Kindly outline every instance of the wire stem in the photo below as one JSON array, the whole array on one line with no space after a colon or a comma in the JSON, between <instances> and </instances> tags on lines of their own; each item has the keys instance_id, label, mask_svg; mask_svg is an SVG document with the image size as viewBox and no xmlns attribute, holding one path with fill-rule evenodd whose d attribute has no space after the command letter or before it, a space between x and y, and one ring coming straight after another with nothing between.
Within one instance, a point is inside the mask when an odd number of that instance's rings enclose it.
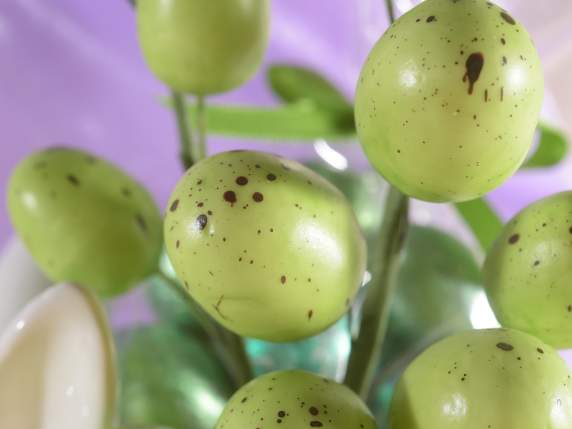
<instances>
[{"instance_id":1,"label":"wire stem","mask_svg":"<svg viewBox=\"0 0 572 429\"><path fill-rule=\"evenodd\" d=\"M191 167L198 159L193 153L193 141L185 99L182 93L171 89L171 97L176 117L177 127L179 135L180 150L179 153L180 160L185 170Z\"/></svg>"},{"instance_id":2,"label":"wire stem","mask_svg":"<svg viewBox=\"0 0 572 429\"><path fill-rule=\"evenodd\" d=\"M384 214L379 230L378 246L374 250L374 262L372 277L362 309L362 316L357 339L352 342L352 347L345 379L345 383L367 401L379 363L389 320L391 305L396 285L396 278L399 266L399 258L408 228L409 198L390 185L383 208ZM393 0L385 0L386 9L391 24L395 19Z\"/></svg>"},{"instance_id":3,"label":"wire stem","mask_svg":"<svg viewBox=\"0 0 572 429\"><path fill-rule=\"evenodd\" d=\"M196 145L195 157L200 160L206 156L207 149L207 145L206 138L207 140L206 108L206 104L205 97L201 95L197 95L197 118L196 120L198 141Z\"/></svg>"},{"instance_id":4,"label":"wire stem","mask_svg":"<svg viewBox=\"0 0 572 429\"><path fill-rule=\"evenodd\" d=\"M252 378L253 372L245 348L243 338L227 330L213 319L175 282L170 281L189 305L191 311L197 318L215 346L223 363L225 364L237 387L241 386ZM180 139L180 157L183 167L187 169L206 156L207 151L206 144L206 123L205 110L206 104L203 96L197 96L197 140L193 139L190 126L190 121L184 97L180 92L172 91L172 99L175 110Z\"/></svg>"},{"instance_id":5,"label":"wire stem","mask_svg":"<svg viewBox=\"0 0 572 429\"><path fill-rule=\"evenodd\" d=\"M389 20L392 24L395 20L395 14L393 0L385 0L385 4Z\"/></svg>"},{"instance_id":6,"label":"wire stem","mask_svg":"<svg viewBox=\"0 0 572 429\"><path fill-rule=\"evenodd\" d=\"M224 365L231 376L237 389L252 378L252 369L244 348L244 343L242 339L224 328L208 315L202 308L182 287L176 280L168 276L162 272L157 273L167 285L178 294L181 299L188 305L190 312L210 339L221 361Z\"/></svg>"},{"instance_id":7,"label":"wire stem","mask_svg":"<svg viewBox=\"0 0 572 429\"><path fill-rule=\"evenodd\" d=\"M192 297L185 292L179 283L160 271L159 276L172 288L176 291L187 304L190 310L211 340L220 357L221 361L225 364L235 383L235 387L238 388L251 379L253 375L252 368L245 349L244 340L239 336L227 330L210 317ZM203 95L198 96L198 119L197 123L198 135L198 144L194 144L185 98L181 92L171 89L171 98L174 107L180 145L179 155L182 166L186 170L205 157L207 153L206 140L206 130L205 103ZM132 7L136 7L136 0L128 0Z\"/></svg>"},{"instance_id":8,"label":"wire stem","mask_svg":"<svg viewBox=\"0 0 572 429\"><path fill-rule=\"evenodd\" d=\"M374 254L376 264L373 269L372 277L363 306L358 338L352 342L352 351L349 360L345 383L365 400L367 400L379 362L389 319L391 302L396 284L396 276L400 254L408 225L408 198L395 188L390 187L386 198L384 217L379 232L378 246Z\"/></svg>"}]
</instances>

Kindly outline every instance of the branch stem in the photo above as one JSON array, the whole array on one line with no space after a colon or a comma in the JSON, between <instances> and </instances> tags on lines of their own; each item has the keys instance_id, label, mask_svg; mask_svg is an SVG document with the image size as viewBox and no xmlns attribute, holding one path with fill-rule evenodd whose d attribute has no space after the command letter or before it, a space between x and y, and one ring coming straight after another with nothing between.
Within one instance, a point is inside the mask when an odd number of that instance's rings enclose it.
<instances>
[{"instance_id":1,"label":"branch stem","mask_svg":"<svg viewBox=\"0 0 572 429\"><path fill-rule=\"evenodd\" d=\"M178 294L181 299L188 305L190 312L210 339L217 354L230 375L234 384L237 389L247 382L252 378L252 369L247 355L245 351L243 339L227 330L210 317L202 308L182 287L176 280L162 272L157 273L165 283Z\"/></svg>"},{"instance_id":2,"label":"branch stem","mask_svg":"<svg viewBox=\"0 0 572 429\"><path fill-rule=\"evenodd\" d=\"M380 359L389 320L392 299L396 288L396 279L399 267L399 258L408 228L409 198L390 185L388 190L383 208L384 214L379 230L378 244L374 251L374 265L372 269L372 278L368 288L362 310L362 316L357 339L352 342L352 347L345 379L345 383L364 400L368 399ZM385 0L386 9L390 22L394 23L395 17L393 0Z\"/></svg>"},{"instance_id":3,"label":"branch stem","mask_svg":"<svg viewBox=\"0 0 572 429\"><path fill-rule=\"evenodd\" d=\"M358 338L352 342L352 350L345 379L345 383L365 400L367 400L379 362L389 319L391 303L396 284L396 276L398 269L399 258L408 226L408 198L398 190L390 186L384 206L384 216L379 232L378 246L374 251L375 264L373 268L372 277L363 305Z\"/></svg>"},{"instance_id":4,"label":"branch stem","mask_svg":"<svg viewBox=\"0 0 572 429\"><path fill-rule=\"evenodd\" d=\"M395 14L393 0L385 0L385 4L388 16L389 19L392 24L395 20L396 19Z\"/></svg>"},{"instance_id":5,"label":"branch stem","mask_svg":"<svg viewBox=\"0 0 572 429\"><path fill-rule=\"evenodd\" d=\"M180 160L185 170L191 167L198 159L194 153L193 155L193 148L194 146L185 99L183 94L175 90L171 90L171 97L175 113L180 145L179 154Z\"/></svg>"},{"instance_id":6,"label":"branch stem","mask_svg":"<svg viewBox=\"0 0 572 429\"><path fill-rule=\"evenodd\" d=\"M206 106L205 97L199 94L197 97L197 134L198 140L196 146L195 158L200 159L206 157L207 147L207 143L206 141L207 137L206 114Z\"/></svg>"},{"instance_id":7,"label":"branch stem","mask_svg":"<svg viewBox=\"0 0 572 429\"><path fill-rule=\"evenodd\" d=\"M211 340L221 359L232 377L237 389L250 380L254 374L245 349L244 340L235 334L227 330L208 315L194 299L184 291L178 282L163 273L159 272L160 277L172 288L176 291L189 307L190 312L194 315L201 326ZM185 97L181 92L171 89L171 98L174 107L180 146L179 155L182 166L186 170L193 166L197 161L204 158L207 154L206 139L206 126L205 101L202 95L198 95L198 144L194 143ZM136 7L136 0L128 0L132 7Z\"/></svg>"},{"instance_id":8,"label":"branch stem","mask_svg":"<svg viewBox=\"0 0 572 429\"><path fill-rule=\"evenodd\" d=\"M237 388L241 386L252 378L253 372L245 349L244 340L239 336L227 330L208 315L192 297L187 294L178 283L163 275L163 279L170 280L169 284L183 297L189 306L190 310L195 316L213 343L221 360L227 368L233 379ZM176 115L180 144L180 159L185 170L191 167L198 161L204 158L207 152L206 143L206 121L205 112L206 104L203 96L197 96L197 139L193 139L185 97L179 92L172 90L172 99Z\"/></svg>"}]
</instances>

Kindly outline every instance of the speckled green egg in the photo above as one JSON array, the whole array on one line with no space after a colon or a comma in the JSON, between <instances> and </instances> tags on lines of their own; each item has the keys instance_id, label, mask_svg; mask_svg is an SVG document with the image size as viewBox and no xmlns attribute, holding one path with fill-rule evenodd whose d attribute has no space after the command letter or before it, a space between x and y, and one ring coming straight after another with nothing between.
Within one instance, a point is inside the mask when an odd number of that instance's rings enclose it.
<instances>
[{"instance_id":1,"label":"speckled green egg","mask_svg":"<svg viewBox=\"0 0 572 429\"><path fill-rule=\"evenodd\" d=\"M343 429L377 429L376 423L366 406L357 395L348 388L331 380L307 372L296 370L271 372L255 379L238 390L227 404L217 424L215 429L244 429L248 428L273 429L295 429L312 428Z\"/></svg>"},{"instance_id":2,"label":"speckled green egg","mask_svg":"<svg viewBox=\"0 0 572 429\"><path fill-rule=\"evenodd\" d=\"M215 155L196 164L179 181L168 203L164 227L167 252L175 270L188 292L217 320L229 329L241 335L272 341L292 341L319 333L339 319L349 306L364 275L366 254L365 244L351 207L341 192L324 179L299 163L264 153L248 151L234 151Z\"/></svg>"},{"instance_id":3,"label":"speckled green egg","mask_svg":"<svg viewBox=\"0 0 572 429\"><path fill-rule=\"evenodd\" d=\"M136 7L139 41L147 64L156 76L173 89L198 94L210 94L223 92L236 88L252 76L259 67L267 46L270 0L137 0Z\"/></svg>"},{"instance_id":4,"label":"speckled green egg","mask_svg":"<svg viewBox=\"0 0 572 429\"><path fill-rule=\"evenodd\" d=\"M523 162L531 146L543 97L543 78L538 55L526 30L504 10L486 0L426 0L396 21L376 44L363 67L357 88L355 113L358 134L364 150L373 166L391 183L410 196L424 200L438 202L471 200L485 194L509 178Z\"/></svg>"},{"instance_id":5,"label":"speckled green egg","mask_svg":"<svg viewBox=\"0 0 572 429\"><path fill-rule=\"evenodd\" d=\"M420 355L405 371L395 390L390 413L390 425L392 429L506 429L510 428L529 429L549 428L554 429L568 429L572 427L572 378L566 364L552 348L534 337L519 331L500 329L463 332L436 343Z\"/></svg>"},{"instance_id":6,"label":"speckled green egg","mask_svg":"<svg viewBox=\"0 0 572 429\"><path fill-rule=\"evenodd\" d=\"M156 270L161 249L162 235L162 224L159 211L152 198L140 184L113 165L86 152L68 148L53 148L36 152L22 161L13 172L8 187L8 204L12 223L38 264L54 282L63 281L76 283L89 288L106 298L119 294Z\"/></svg>"},{"instance_id":7,"label":"speckled green egg","mask_svg":"<svg viewBox=\"0 0 572 429\"><path fill-rule=\"evenodd\" d=\"M487 256L484 267L484 279L489 300L499 322L504 326L521 330L536 336L554 347L563 349L572 348L572 192L563 192L538 201L518 213L505 227Z\"/></svg>"}]
</instances>

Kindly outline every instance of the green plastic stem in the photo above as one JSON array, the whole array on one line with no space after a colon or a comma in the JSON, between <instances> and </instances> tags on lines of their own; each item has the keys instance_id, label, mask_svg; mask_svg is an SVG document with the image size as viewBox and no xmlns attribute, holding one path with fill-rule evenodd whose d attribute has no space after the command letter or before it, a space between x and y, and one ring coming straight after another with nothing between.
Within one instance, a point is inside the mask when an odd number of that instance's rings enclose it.
<instances>
[{"instance_id":1,"label":"green plastic stem","mask_svg":"<svg viewBox=\"0 0 572 429\"><path fill-rule=\"evenodd\" d=\"M193 142L184 95L178 91L172 90L171 93L171 97L174 109L179 137L180 148L179 155L181 163L186 171L197 161L193 154Z\"/></svg>"},{"instance_id":2,"label":"green plastic stem","mask_svg":"<svg viewBox=\"0 0 572 429\"><path fill-rule=\"evenodd\" d=\"M390 185L384 206L384 216L379 231L378 245L374 250L375 260L371 280L362 309L362 317L357 339L352 342L352 349L344 382L364 400L368 399L379 364L390 315L391 304L397 283L396 279L399 266L399 259L409 224L408 220L409 198ZM393 0L385 0L387 13L391 23L395 20Z\"/></svg>"}]
</instances>

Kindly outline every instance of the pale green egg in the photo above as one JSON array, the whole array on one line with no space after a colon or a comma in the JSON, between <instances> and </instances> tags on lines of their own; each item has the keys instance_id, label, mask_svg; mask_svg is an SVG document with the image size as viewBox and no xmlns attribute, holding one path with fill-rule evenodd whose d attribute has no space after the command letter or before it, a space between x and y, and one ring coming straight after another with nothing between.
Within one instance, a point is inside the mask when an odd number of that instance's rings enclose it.
<instances>
[{"instance_id":1,"label":"pale green egg","mask_svg":"<svg viewBox=\"0 0 572 429\"><path fill-rule=\"evenodd\" d=\"M331 380L304 371L292 370L273 372L257 378L244 386L236 392L227 404L217 424L215 429L244 429L249 428L282 429L322 428L333 429L377 429L375 421L366 406L357 395L348 388Z\"/></svg>"},{"instance_id":2,"label":"pale green egg","mask_svg":"<svg viewBox=\"0 0 572 429\"><path fill-rule=\"evenodd\" d=\"M196 164L179 181L169 201L164 227L167 252L177 274L188 292L219 322L237 334L273 341L292 341L319 333L339 319L347 310L363 278L366 256L365 244L351 207L343 195L331 184L299 163L263 153L247 151L235 151L215 155Z\"/></svg>"},{"instance_id":3,"label":"pale green egg","mask_svg":"<svg viewBox=\"0 0 572 429\"><path fill-rule=\"evenodd\" d=\"M488 254L484 267L485 284L489 300L498 320L504 326L521 330L536 336L554 347L563 349L572 347L572 246L572 192L564 192L546 198L536 202L518 213L505 227Z\"/></svg>"},{"instance_id":4,"label":"pale green egg","mask_svg":"<svg viewBox=\"0 0 572 429\"><path fill-rule=\"evenodd\" d=\"M468 331L446 338L427 349L408 367L398 384L393 397L390 414L391 429L505 429L509 428L530 429L548 428L553 429L569 429L572 425L572 378L566 364L552 348L534 337L516 330L495 329Z\"/></svg>"},{"instance_id":5,"label":"pale green egg","mask_svg":"<svg viewBox=\"0 0 572 429\"><path fill-rule=\"evenodd\" d=\"M525 28L500 7L484 0L427 0L397 20L374 46L362 70L356 93L356 126L362 146L371 163L386 179L406 194L419 199L437 202L470 200L483 195L500 185L519 168L531 146L543 97L543 76L537 52Z\"/></svg>"},{"instance_id":6,"label":"pale green egg","mask_svg":"<svg viewBox=\"0 0 572 429\"><path fill-rule=\"evenodd\" d=\"M270 0L137 0L136 7L139 40L146 62L155 75L171 88L181 91L198 94L208 94L224 92L236 88L252 76L261 64L268 41L268 33Z\"/></svg>"},{"instance_id":7,"label":"pale green egg","mask_svg":"<svg viewBox=\"0 0 572 429\"><path fill-rule=\"evenodd\" d=\"M167 427L173 429L212 429L220 415L226 402L234 391L224 368L213 353L211 347L197 335L189 335L189 331L184 332L166 324L159 324L119 332L117 336L120 383L119 420L130 427L149 426Z\"/></svg>"},{"instance_id":8,"label":"pale green egg","mask_svg":"<svg viewBox=\"0 0 572 429\"><path fill-rule=\"evenodd\" d=\"M53 148L34 153L22 161L13 172L8 188L8 205L12 223L37 263L53 282L71 282L87 287L105 297L120 294L156 270L161 249L162 234L160 213L151 196L140 184L116 167L106 161L79 150L66 148Z\"/></svg>"}]
</instances>

